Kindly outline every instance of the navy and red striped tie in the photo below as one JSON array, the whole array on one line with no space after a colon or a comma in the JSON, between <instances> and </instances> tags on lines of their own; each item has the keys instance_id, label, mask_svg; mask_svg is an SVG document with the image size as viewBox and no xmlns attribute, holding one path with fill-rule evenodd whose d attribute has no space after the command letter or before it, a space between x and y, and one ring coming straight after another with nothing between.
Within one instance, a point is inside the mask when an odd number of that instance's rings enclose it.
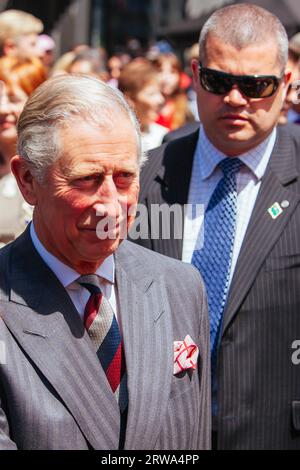
<instances>
[{"instance_id":1,"label":"navy and red striped tie","mask_svg":"<svg viewBox=\"0 0 300 470\"><path fill-rule=\"evenodd\" d=\"M108 301L101 293L99 277L95 274L82 276L77 281L81 286L87 289L90 293L90 297L86 305L84 315L84 325L90 337L107 378L109 384L119 404L121 417L121 425L120 432L119 449L123 449L125 440L126 424L127 419L128 401L127 380L126 367L123 343L117 321L113 311Z\"/></svg>"}]
</instances>

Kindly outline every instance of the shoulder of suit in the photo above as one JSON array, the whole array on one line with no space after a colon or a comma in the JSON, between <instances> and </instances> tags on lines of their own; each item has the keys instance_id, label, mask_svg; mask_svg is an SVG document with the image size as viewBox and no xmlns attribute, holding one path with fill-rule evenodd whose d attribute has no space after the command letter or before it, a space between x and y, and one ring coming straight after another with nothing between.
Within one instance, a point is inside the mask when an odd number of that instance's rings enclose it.
<instances>
[{"instance_id":1,"label":"shoulder of suit","mask_svg":"<svg viewBox=\"0 0 300 470\"><path fill-rule=\"evenodd\" d=\"M148 152L148 159L141 172L141 196L147 193L157 175L162 175L167 168L169 173L177 172L178 164L182 164L182 159L189 159L193 158L194 151L198 140L199 132L199 128L197 131L166 143L159 147Z\"/></svg>"},{"instance_id":2,"label":"shoulder of suit","mask_svg":"<svg viewBox=\"0 0 300 470\"><path fill-rule=\"evenodd\" d=\"M289 124L277 126L277 130L278 136L279 139L286 138L288 138L296 147L300 147L300 125L299 125L292 123L287 123Z\"/></svg>"},{"instance_id":3,"label":"shoulder of suit","mask_svg":"<svg viewBox=\"0 0 300 470\"><path fill-rule=\"evenodd\" d=\"M145 166L142 170L142 174L148 170L153 167L157 167L163 163L163 159L166 153L170 153L172 152L177 153L188 146L197 142L199 134L199 129L188 134L165 143L159 147L153 149L148 152L148 160Z\"/></svg>"},{"instance_id":4,"label":"shoulder of suit","mask_svg":"<svg viewBox=\"0 0 300 470\"><path fill-rule=\"evenodd\" d=\"M11 253L11 247L14 242L13 242L6 245L2 248L0 250L0 300L6 300L7 298L8 286L9 266L9 262Z\"/></svg>"},{"instance_id":5,"label":"shoulder of suit","mask_svg":"<svg viewBox=\"0 0 300 470\"><path fill-rule=\"evenodd\" d=\"M118 249L128 256L135 256L145 268L145 273L149 274L158 275L165 274L166 276L171 278L177 275L181 278L182 282L188 278L190 282L193 279L198 282L201 278L197 269L190 264L174 259L141 246L127 240L125 240Z\"/></svg>"},{"instance_id":6,"label":"shoulder of suit","mask_svg":"<svg viewBox=\"0 0 300 470\"><path fill-rule=\"evenodd\" d=\"M296 165L298 172L300 171L300 125L295 124L291 123L287 123L289 124L278 126L277 129L277 142L284 143L285 147L287 147L295 165Z\"/></svg>"}]
</instances>

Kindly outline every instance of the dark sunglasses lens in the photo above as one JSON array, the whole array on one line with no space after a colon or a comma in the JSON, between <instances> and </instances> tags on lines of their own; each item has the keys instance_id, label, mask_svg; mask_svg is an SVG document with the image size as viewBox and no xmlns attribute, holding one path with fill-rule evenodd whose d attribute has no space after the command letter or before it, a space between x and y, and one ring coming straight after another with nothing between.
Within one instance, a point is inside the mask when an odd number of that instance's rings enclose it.
<instances>
[{"instance_id":1,"label":"dark sunglasses lens","mask_svg":"<svg viewBox=\"0 0 300 470\"><path fill-rule=\"evenodd\" d=\"M237 84L242 93L249 98L264 98L269 97L274 94L278 87L278 82L275 77L266 77L262 78L250 77L241 77L237 78L228 76L220 72L203 68L200 71L201 84L205 90L215 94L224 94L230 91L234 84Z\"/></svg>"},{"instance_id":2,"label":"dark sunglasses lens","mask_svg":"<svg viewBox=\"0 0 300 470\"><path fill-rule=\"evenodd\" d=\"M277 83L274 79L270 77L271 78L246 78L242 80L239 84L241 90L247 97L254 98L263 98L271 96L275 92L277 88Z\"/></svg>"},{"instance_id":3,"label":"dark sunglasses lens","mask_svg":"<svg viewBox=\"0 0 300 470\"><path fill-rule=\"evenodd\" d=\"M232 87L232 80L227 78L215 71L205 69L201 69L200 72L201 84L205 90L215 94L224 94L228 92Z\"/></svg>"}]
</instances>

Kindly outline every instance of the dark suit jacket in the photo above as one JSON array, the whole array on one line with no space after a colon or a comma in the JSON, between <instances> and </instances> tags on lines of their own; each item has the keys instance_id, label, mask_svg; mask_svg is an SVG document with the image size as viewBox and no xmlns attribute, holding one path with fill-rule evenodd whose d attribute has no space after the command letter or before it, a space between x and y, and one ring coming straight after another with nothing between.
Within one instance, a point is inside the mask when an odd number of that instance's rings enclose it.
<instances>
[{"instance_id":1,"label":"dark suit jacket","mask_svg":"<svg viewBox=\"0 0 300 470\"><path fill-rule=\"evenodd\" d=\"M163 143L167 143L171 141L188 135L198 130L200 126L200 122L199 121L195 121L187 124L173 131L169 132L165 135L163 139Z\"/></svg>"},{"instance_id":2,"label":"dark suit jacket","mask_svg":"<svg viewBox=\"0 0 300 470\"><path fill-rule=\"evenodd\" d=\"M0 340L5 347L5 358L0 355L0 449L117 449L120 429L120 415L118 406L81 320L67 292L35 251L27 230L20 238L0 251ZM161 256L124 241L115 255L116 277L128 378L129 403L125 449L205 449L210 447L211 418L210 414L209 331L206 302L203 286L199 273L190 266ZM184 340L188 333L200 348L199 367L191 374L173 375L173 341Z\"/></svg>"},{"instance_id":3,"label":"dark suit jacket","mask_svg":"<svg viewBox=\"0 0 300 470\"><path fill-rule=\"evenodd\" d=\"M300 180L299 172L300 130L293 126L278 129L276 144L264 177L240 253L232 282L224 317L221 344L218 357L218 401L219 411L217 424L218 434L218 447L224 449L300 449L300 366L292 363L293 342L300 339ZM171 142L150 153L149 160L142 173L140 202L145 204L149 210L152 204L179 204L180 208L187 202L194 152L198 137L198 132ZM174 258L181 259L182 240L171 239L137 240L141 245ZM288 201L282 214L274 221L267 211L274 203ZM150 233L155 229L149 225Z\"/></svg>"}]
</instances>

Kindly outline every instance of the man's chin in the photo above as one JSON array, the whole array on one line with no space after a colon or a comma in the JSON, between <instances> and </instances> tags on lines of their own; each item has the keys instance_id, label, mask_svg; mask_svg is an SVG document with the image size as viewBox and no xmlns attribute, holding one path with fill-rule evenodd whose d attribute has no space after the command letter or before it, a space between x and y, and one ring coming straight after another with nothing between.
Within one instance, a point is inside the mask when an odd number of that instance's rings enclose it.
<instances>
[{"instance_id":1,"label":"man's chin","mask_svg":"<svg viewBox=\"0 0 300 470\"><path fill-rule=\"evenodd\" d=\"M93 244L89 243L81 243L75 248L78 255L82 262L91 263L96 263L99 261L103 261L103 259L109 256L115 252L122 241L121 239L111 240L106 240L106 241L98 239L98 242Z\"/></svg>"}]
</instances>

